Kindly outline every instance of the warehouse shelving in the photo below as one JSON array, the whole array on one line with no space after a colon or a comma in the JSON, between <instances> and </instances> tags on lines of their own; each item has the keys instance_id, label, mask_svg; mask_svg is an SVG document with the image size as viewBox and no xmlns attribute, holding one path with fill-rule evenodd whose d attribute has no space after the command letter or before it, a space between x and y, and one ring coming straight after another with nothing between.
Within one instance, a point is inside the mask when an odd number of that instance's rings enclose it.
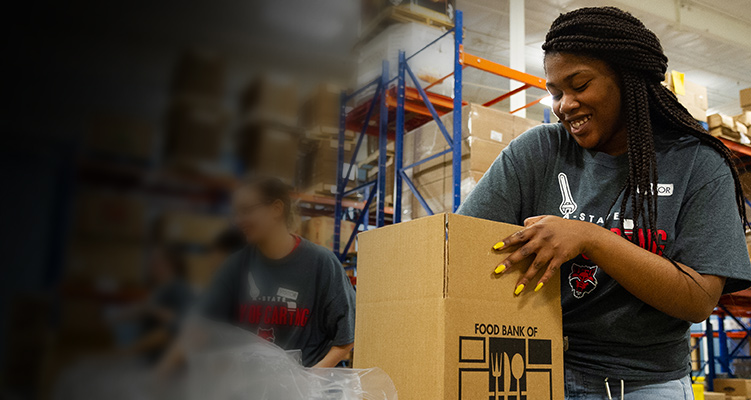
<instances>
[{"instance_id":1,"label":"warehouse shelving","mask_svg":"<svg viewBox=\"0 0 751 400\"><path fill-rule=\"evenodd\" d=\"M399 51L398 74L393 78L389 77L388 61L383 61L381 76L350 94L342 93L341 98L339 143L338 176L336 199L334 249L339 247L343 199L349 194L360 191L368 191L366 207L376 198L376 227L384 226L385 202L386 145L389 138L395 141L394 157L395 167L393 202L393 223L401 222L402 206L402 185L406 184L428 214L434 214L405 171L448 153L452 153L453 192L452 211L456 211L460 203L462 122L461 113L462 106L467 104L462 97L462 83L463 69L469 67L520 82L520 87L486 102L485 106L493 105L527 89L536 88L546 91L545 80L465 52L463 45L463 13L458 9L454 16L454 26L416 52L408 56L403 51ZM379 140L377 171L377 178L345 192L347 179L343 178L343 157L344 134L347 129L361 131L349 168L353 166L364 134L378 135ZM411 59L446 36L454 34L454 67L452 72L423 88L408 65ZM403 165L403 138L407 132L431 120L435 120L450 149L432 155L408 165ZM372 100L347 112L346 103L372 86L377 86ZM453 98L429 92L430 88L451 77L455 80ZM452 135L449 134L440 117L449 112L453 113ZM536 104L546 96L542 96L536 100L512 111L512 113ZM369 125L378 104L378 125ZM356 231L367 212L362 211L356 221ZM348 251L354 239L352 234L340 257ZM393 130L389 129L389 122L392 118L396 120ZM414 87L407 87L407 78L412 80ZM388 87L395 82L396 87Z\"/></svg>"}]
</instances>

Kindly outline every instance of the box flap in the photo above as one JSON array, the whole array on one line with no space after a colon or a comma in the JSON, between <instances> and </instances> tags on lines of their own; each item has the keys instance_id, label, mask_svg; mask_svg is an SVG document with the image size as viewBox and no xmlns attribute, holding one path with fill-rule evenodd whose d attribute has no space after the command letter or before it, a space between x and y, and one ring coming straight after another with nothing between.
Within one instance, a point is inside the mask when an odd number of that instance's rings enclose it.
<instances>
[{"instance_id":1,"label":"box flap","mask_svg":"<svg viewBox=\"0 0 751 400\"><path fill-rule=\"evenodd\" d=\"M507 249L500 251L493 250L492 245L519 230L519 226L501 223L454 214L449 214L448 220L447 269L446 275L447 285L446 296L450 298L484 300L509 304L515 304L520 308L530 301L546 303L553 297L559 296L560 288L558 275L548 283L546 289L536 293L533 292L534 287L528 287L520 297L513 294L517 281L530 264L531 259L523 261L500 275L495 274L494 269L515 249ZM531 286L542 276L540 272Z\"/></svg>"},{"instance_id":2,"label":"box flap","mask_svg":"<svg viewBox=\"0 0 751 400\"><path fill-rule=\"evenodd\" d=\"M357 300L358 304L373 302L387 302L410 299L443 298L444 292L445 240L445 214L440 214L364 232L358 235L358 285Z\"/></svg>"}]
</instances>

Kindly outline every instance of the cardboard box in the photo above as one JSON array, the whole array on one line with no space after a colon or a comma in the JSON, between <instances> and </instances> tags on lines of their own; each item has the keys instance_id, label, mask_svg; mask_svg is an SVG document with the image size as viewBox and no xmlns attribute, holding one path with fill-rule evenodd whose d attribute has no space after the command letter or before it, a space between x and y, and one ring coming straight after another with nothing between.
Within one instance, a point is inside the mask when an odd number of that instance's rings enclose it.
<instances>
[{"instance_id":1,"label":"cardboard box","mask_svg":"<svg viewBox=\"0 0 751 400\"><path fill-rule=\"evenodd\" d=\"M229 125L229 113L218 103L207 101L198 101L183 98L176 100L168 110L165 147L165 153L168 159L173 160L207 161L214 162L220 157L224 143L226 131Z\"/></svg>"},{"instance_id":2,"label":"cardboard box","mask_svg":"<svg viewBox=\"0 0 751 400\"><path fill-rule=\"evenodd\" d=\"M228 228L229 222L226 217L206 214L200 214L184 212L172 211L164 214L161 219L160 224L162 238L169 243L179 243L205 245L209 245L219 233Z\"/></svg>"},{"instance_id":3,"label":"cardboard box","mask_svg":"<svg viewBox=\"0 0 751 400\"><path fill-rule=\"evenodd\" d=\"M180 96L198 97L216 100L221 99L224 94L226 74L226 60L218 54L209 51L191 50L182 54L177 63L173 76L172 89L173 95Z\"/></svg>"},{"instance_id":4,"label":"cardboard box","mask_svg":"<svg viewBox=\"0 0 751 400\"><path fill-rule=\"evenodd\" d=\"M751 88L748 88L740 90L739 94L740 100L740 106L743 108L751 107Z\"/></svg>"},{"instance_id":5,"label":"cardboard box","mask_svg":"<svg viewBox=\"0 0 751 400\"><path fill-rule=\"evenodd\" d=\"M75 225L78 234L85 237L115 239L135 240L144 239L147 234L147 206L143 199L131 196L125 196L119 193L100 191L84 191L77 196Z\"/></svg>"},{"instance_id":6,"label":"cardboard box","mask_svg":"<svg viewBox=\"0 0 751 400\"><path fill-rule=\"evenodd\" d=\"M666 74L666 86L675 93L678 100L689 112L696 119L700 121L707 121L706 109L708 109L707 88L685 79L685 74L675 71L671 71Z\"/></svg>"},{"instance_id":7,"label":"cardboard box","mask_svg":"<svg viewBox=\"0 0 751 400\"><path fill-rule=\"evenodd\" d=\"M91 118L89 125L84 138L84 144L87 150L97 155L102 155L110 157L143 162L149 162L153 159L156 141L156 129L152 123L122 115L110 114L97 114Z\"/></svg>"},{"instance_id":8,"label":"cardboard box","mask_svg":"<svg viewBox=\"0 0 751 400\"><path fill-rule=\"evenodd\" d=\"M453 24L453 13L456 8L456 0L412 0L408 2L381 0L363 0L361 4L362 25L367 26L384 24L383 18L390 18L402 22L405 20L431 21L436 19L445 25Z\"/></svg>"},{"instance_id":9,"label":"cardboard box","mask_svg":"<svg viewBox=\"0 0 751 400\"><path fill-rule=\"evenodd\" d=\"M417 183L419 192L433 212L435 214L446 212L451 212L453 209L453 181L450 177L427 184ZM463 171L460 185L461 201L463 202L483 175L481 172L469 171ZM409 196L412 213L411 218L419 218L429 215L427 211L419 202L416 196L410 191Z\"/></svg>"},{"instance_id":10,"label":"cardboard box","mask_svg":"<svg viewBox=\"0 0 751 400\"><path fill-rule=\"evenodd\" d=\"M728 395L735 396L751 397L751 380L743 379L714 379L714 390L717 391L722 392Z\"/></svg>"},{"instance_id":11,"label":"cardboard box","mask_svg":"<svg viewBox=\"0 0 751 400\"><path fill-rule=\"evenodd\" d=\"M710 392L703 392L703 396L704 400L726 400L726 396L724 393Z\"/></svg>"},{"instance_id":12,"label":"cardboard box","mask_svg":"<svg viewBox=\"0 0 751 400\"><path fill-rule=\"evenodd\" d=\"M333 250L334 234L334 218L328 217L314 217L308 220L303 221L300 230L301 236L316 244L320 245L329 249ZM355 223L348 221L341 221L340 240L340 251L344 248L352 233L355 227ZM349 250L354 252L355 246L354 241Z\"/></svg>"},{"instance_id":13,"label":"cardboard box","mask_svg":"<svg viewBox=\"0 0 751 400\"><path fill-rule=\"evenodd\" d=\"M326 132L338 133L339 127L342 88L336 85L325 83L317 86L303 104L301 112L301 119L302 125L306 128L311 128L320 127L319 129L329 128Z\"/></svg>"},{"instance_id":14,"label":"cardboard box","mask_svg":"<svg viewBox=\"0 0 751 400\"><path fill-rule=\"evenodd\" d=\"M295 183L299 153L299 146L301 133L299 131L276 125L260 124L248 124L241 128L238 134L237 147L237 155L243 162L248 170L273 175L290 185Z\"/></svg>"},{"instance_id":15,"label":"cardboard box","mask_svg":"<svg viewBox=\"0 0 751 400\"><path fill-rule=\"evenodd\" d=\"M725 400L747 400L748 398L744 396L731 396L729 395L725 397Z\"/></svg>"},{"instance_id":16,"label":"cardboard box","mask_svg":"<svg viewBox=\"0 0 751 400\"><path fill-rule=\"evenodd\" d=\"M707 116L707 123L710 129L718 127L725 127L734 131L735 127L735 123L734 118L726 115L717 113Z\"/></svg>"},{"instance_id":17,"label":"cardboard box","mask_svg":"<svg viewBox=\"0 0 751 400\"><path fill-rule=\"evenodd\" d=\"M313 186L321 184L328 185L335 185L337 180L338 150L338 140L326 139L316 142L314 151L310 155L308 162L308 167L309 175L307 178L308 186ZM348 171L353 152L354 145L349 142L344 142L344 152L342 176L344 176ZM349 178L354 181L357 177L357 168L355 165L350 173Z\"/></svg>"},{"instance_id":18,"label":"cardboard box","mask_svg":"<svg viewBox=\"0 0 751 400\"><path fill-rule=\"evenodd\" d=\"M742 113L733 117L737 123L738 122L748 127L751 127L751 110L747 111L745 111Z\"/></svg>"},{"instance_id":19,"label":"cardboard box","mask_svg":"<svg viewBox=\"0 0 751 400\"><path fill-rule=\"evenodd\" d=\"M527 290L517 297L513 294L517 280L530 262L497 277L492 271L510 252L492 252L493 244L522 227L452 214L441 214L361 233L359 237L357 308L355 339L357 346L354 368L380 367L391 377L401 399L485 399L497 395L513 398L520 389L523 399L564 400L562 316L560 302L560 279L558 274L540 291Z\"/></svg>"},{"instance_id":20,"label":"cardboard box","mask_svg":"<svg viewBox=\"0 0 751 400\"><path fill-rule=\"evenodd\" d=\"M299 120L300 104L300 97L298 84L293 78L280 74L267 74L255 78L248 84L241 94L240 107L246 119L265 122L276 122L291 126L296 126Z\"/></svg>"}]
</instances>

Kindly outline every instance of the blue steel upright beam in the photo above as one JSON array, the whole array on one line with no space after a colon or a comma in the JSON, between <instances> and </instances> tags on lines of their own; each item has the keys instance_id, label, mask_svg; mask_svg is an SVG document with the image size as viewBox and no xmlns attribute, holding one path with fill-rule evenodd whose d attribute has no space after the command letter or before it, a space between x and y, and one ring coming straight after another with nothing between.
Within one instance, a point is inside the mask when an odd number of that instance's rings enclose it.
<instances>
[{"instance_id":1,"label":"blue steel upright beam","mask_svg":"<svg viewBox=\"0 0 751 400\"><path fill-rule=\"evenodd\" d=\"M343 193L346 183L342 184L342 180L344 156L345 128L346 118L346 112L347 94L343 90L340 96L340 114L337 159L337 166L335 202L334 234L333 247L334 253L340 257L340 241L342 210L342 203Z\"/></svg>"},{"instance_id":2,"label":"blue steel upright beam","mask_svg":"<svg viewBox=\"0 0 751 400\"><path fill-rule=\"evenodd\" d=\"M705 322L706 326L707 353L707 360L708 372L706 375L706 380L708 388L712 392L714 388L713 385L713 381L716 376L715 354L714 343L714 334L710 316Z\"/></svg>"},{"instance_id":3,"label":"blue steel upright beam","mask_svg":"<svg viewBox=\"0 0 751 400\"><path fill-rule=\"evenodd\" d=\"M386 94L389 78L389 64L387 60L383 60L380 90L379 121L379 153L378 157L377 192L376 227L380 227L384 226L385 222L384 210L385 206L386 170L387 154L387 138L388 110L386 104Z\"/></svg>"},{"instance_id":4,"label":"blue steel upright beam","mask_svg":"<svg viewBox=\"0 0 751 400\"><path fill-rule=\"evenodd\" d=\"M397 223L401 222L402 196L402 186L403 150L404 122L405 112L404 108L405 98L405 52L400 50L398 57L397 105L396 110L395 144L394 167L395 176L394 177L394 184L395 192L393 196L394 200L393 207L393 223Z\"/></svg>"},{"instance_id":5,"label":"blue steel upright beam","mask_svg":"<svg viewBox=\"0 0 751 400\"><path fill-rule=\"evenodd\" d=\"M462 141L462 70L463 72L461 56L463 40L463 16L462 11L456 9L455 14L454 34L455 40L454 63L454 88L453 111L453 157L452 161L453 183L453 204L452 211L456 212L461 202L461 175Z\"/></svg>"}]
</instances>

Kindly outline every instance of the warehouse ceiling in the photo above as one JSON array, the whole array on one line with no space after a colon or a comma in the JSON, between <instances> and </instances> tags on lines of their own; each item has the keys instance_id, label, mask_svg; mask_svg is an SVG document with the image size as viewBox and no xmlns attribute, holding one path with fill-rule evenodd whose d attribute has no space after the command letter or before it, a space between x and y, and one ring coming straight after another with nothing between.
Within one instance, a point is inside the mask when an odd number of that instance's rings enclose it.
<instances>
[{"instance_id":1,"label":"warehouse ceiling","mask_svg":"<svg viewBox=\"0 0 751 400\"><path fill-rule=\"evenodd\" d=\"M660 37L665 51L669 58L669 68L684 72L688 80L707 86L710 110L733 114L740 113L738 90L751 86L751 43L743 45L743 38L733 37L733 32L708 32L702 27L693 26L686 22L676 23L676 11L666 6L664 0L650 0L647 6L643 0L613 1L608 3L632 12ZM508 0L458 0L457 8L463 10L466 29L465 47L467 51L507 65L509 56ZM586 6L604 5L601 1L578 0L527 0L525 4L526 22L526 60L527 72L543 77L541 45L549 25L560 13ZM751 1L741 0L676 2L669 0L671 8L678 3L683 15L692 16L696 15L713 17L712 21L715 25L743 23L747 28L751 19ZM508 90L508 82L484 73L470 72L465 75L465 98L481 100L492 98ZM543 106L536 106L527 113L529 118L541 118ZM527 99L532 100L540 96L540 91L529 91ZM664 11L659 14L649 13L652 9Z\"/></svg>"}]
</instances>

